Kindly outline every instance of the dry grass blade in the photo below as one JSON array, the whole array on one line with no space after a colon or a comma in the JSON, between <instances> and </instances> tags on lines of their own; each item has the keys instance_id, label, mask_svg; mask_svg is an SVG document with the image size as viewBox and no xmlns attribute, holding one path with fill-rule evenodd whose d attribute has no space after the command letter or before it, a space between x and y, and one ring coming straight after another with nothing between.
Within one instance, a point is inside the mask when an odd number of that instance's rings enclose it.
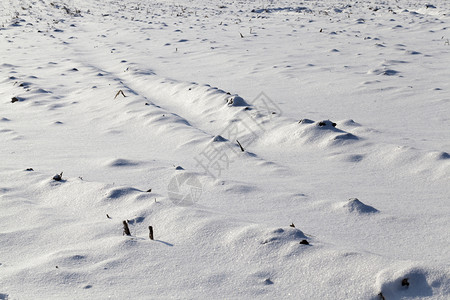
<instances>
[{"instance_id":1,"label":"dry grass blade","mask_svg":"<svg viewBox=\"0 0 450 300\"><path fill-rule=\"evenodd\" d=\"M126 96L122 90L119 90L116 94L114 98L115 100L120 94L124 97L126 97Z\"/></svg>"}]
</instances>

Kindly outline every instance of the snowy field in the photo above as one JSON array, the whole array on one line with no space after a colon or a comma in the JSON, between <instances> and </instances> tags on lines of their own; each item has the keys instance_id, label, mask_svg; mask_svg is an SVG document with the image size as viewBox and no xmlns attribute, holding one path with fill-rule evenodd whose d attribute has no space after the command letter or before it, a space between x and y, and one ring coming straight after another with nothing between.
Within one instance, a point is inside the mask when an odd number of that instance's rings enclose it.
<instances>
[{"instance_id":1,"label":"snowy field","mask_svg":"<svg viewBox=\"0 0 450 300\"><path fill-rule=\"evenodd\" d=\"M0 13L0 300L25 299L382 299L450 299L450 1L390 0L223 1L205 0L180 1L94 0L1 0ZM149 226L153 227L154 239L149 239ZM131 234L124 235L124 220Z\"/></svg>"}]
</instances>

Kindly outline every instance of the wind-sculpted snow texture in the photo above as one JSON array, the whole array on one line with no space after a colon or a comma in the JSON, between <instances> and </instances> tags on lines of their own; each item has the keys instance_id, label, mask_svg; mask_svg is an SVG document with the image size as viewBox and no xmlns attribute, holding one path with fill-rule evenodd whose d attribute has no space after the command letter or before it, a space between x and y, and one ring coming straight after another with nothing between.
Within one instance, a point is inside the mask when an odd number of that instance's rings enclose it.
<instances>
[{"instance_id":1,"label":"wind-sculpted snow texture","mask_svg":"<svg viewBox=\"0 0 450 300\"><path fill-rule=\"evenodd\" d=\"M443 1L234 1L195 0L191 1L77 0L2 0L0 7L0 300L30 299L450 299L450 79L450 1Z\"/></svg>"}]
</instances>

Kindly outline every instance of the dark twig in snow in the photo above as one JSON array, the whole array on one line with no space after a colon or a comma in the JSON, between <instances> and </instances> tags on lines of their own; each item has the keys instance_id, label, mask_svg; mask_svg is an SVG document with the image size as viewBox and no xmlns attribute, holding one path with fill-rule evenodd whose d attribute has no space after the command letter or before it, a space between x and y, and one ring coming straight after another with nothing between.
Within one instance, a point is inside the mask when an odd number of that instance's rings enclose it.
<instances>
[{"instance_id":1,"label":"dark twig in snow","mask_svg":"<svg viewBox=\"0 0 450 300\"><path fill-rule=\"evenodd\" d=\"M116 94L114 98L115 100L117 97L118 96L121 94L123 97L127 97L126 96L122 90L119 90Z\"/></svg>"},{"instance_id":2,"label":"dark twig in snow","mask_svg":"<svg viewBox=\"0 0 450 300\"><path fill-rule=\"evenodd\" d=\"M153 231L153 227L151 226L149 226L149 238L152 240L154 240Z\"/></svg>"},{"instance_id":3,"label":"dark twig in snow","mask_svg":"<svg viewBox=\"0 0 450 300\"><path fill-rule=\"evenodd\" d=\"M246 151L244 149L238 140L236 140L236 141L240 148L242 152Z\"/></svg>"},{"instance_id":4,"label":"dark twig in snow","mask_svg":"<svg viewBox=\"0 0 450 300\"><path fill-rule=\"evenodd\" d=\"M61 174L56 174L53 178L53 180L57 181L61 181L62 179L63 172L59 173Z\"/></svg>"},{"instance_id":5,"label":"dark twig in snow","mask_svg":"<svg viewBox=\"0 0 450 300\"><path fill-rule=\"evenodd\" d=\"M409 284L408 278L404 278L401 283L402 287L403 286L409 287L410 283Z\"/></svg>"},{"instance_id":6,"label":"dark twig in snow","mask_svg":"<svg viewBox=\"0 0 450 300\"><path fill-rule=\"evenodd\" d=\"M126 220L124 220L123 223L123 235L131 236L131 233L129 229L128 224Z\"/></svg>"}]
</instances>

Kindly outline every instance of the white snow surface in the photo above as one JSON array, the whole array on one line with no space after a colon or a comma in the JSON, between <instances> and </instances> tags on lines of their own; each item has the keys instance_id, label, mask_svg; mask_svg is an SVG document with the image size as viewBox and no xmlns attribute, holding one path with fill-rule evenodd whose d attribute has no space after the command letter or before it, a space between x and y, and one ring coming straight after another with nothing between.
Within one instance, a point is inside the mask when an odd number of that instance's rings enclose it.
<instances>
[{"instance_id":1,"label":"white snow surface","mask_svg":"<svg viewBox=\"0 0 450 300\"><path fill-rule=\"evenodd\" d=\"M231 1L197 0L188 1L86 0L1 0L0 13L0 299L450 299L450 1L388 0ZM123 221L127 222L132 236L123 235ZM149 239L149 225L154 229L154 240ZM62 181L52 179L62 172Z\"/></svg>"}]
</instances>

